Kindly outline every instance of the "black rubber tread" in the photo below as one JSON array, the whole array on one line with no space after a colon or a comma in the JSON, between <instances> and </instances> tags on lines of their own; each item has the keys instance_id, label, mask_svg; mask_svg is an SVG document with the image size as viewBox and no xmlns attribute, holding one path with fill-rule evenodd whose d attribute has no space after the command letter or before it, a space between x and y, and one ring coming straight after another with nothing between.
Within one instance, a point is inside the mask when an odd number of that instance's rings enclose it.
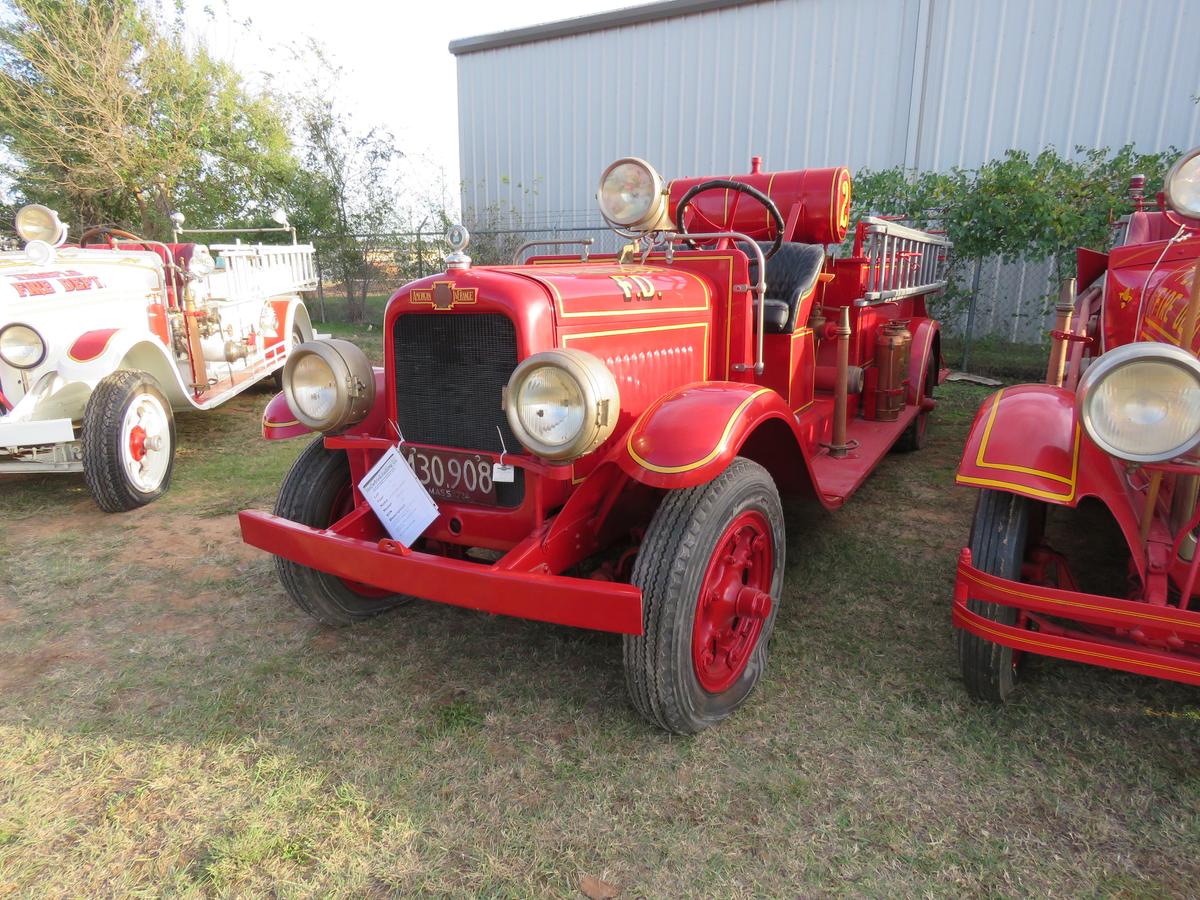
<instances>
[{"instance_id":1,"label":"black rubber tread","mask_svg":"<svg viewBox=\"0 0 1200 900\"><path fill-rule=\"evenodd\" d=\"M980 570L1008 579L1019 579L1026 552L1035 503L1027 498L1001 491L983 490L978 497L970 542L973 565ZM977 636L963 629L958 629L958 647L961 672L968 692L977 699L999 704L1007 700L1017 684L1017 670L1013 665L1013 649ZM1019 612L1013 607L995 603L968 599L967 604L970 610L994 622L1011 626L1017 623Z\"/></svg>"},{"instance_id":2,"label":"black rubber tread","mask_svg":"<svg viewBox=\"0 0 1200 900\"><path fill-rule=\"evenodd\" d=\"M925 427L921 429L922 414L918 413L917 417L909 425L894 445L896 451L906 453L918 451L924 447L927 441L930 413L924 414ZM936 348L931 354L929 363L923 376L921 390L918 394L918 398L926 397L933 398L937 379L937 353Z\"/></svg>"},{"instance_id":3,"label":"black rubber tread","mask_svg":"<svg viewBox=\"0 0 1200 900\"><path fill-rule=\"evenodd\" d=\"M111 513L128 511L147 504L161 496L169 487L173 471L176 437L172 407L154 377L142 371L122 370L103 377L92 392L85 407L82 430L83 467L85 483L100 509ZM155 394L168 416L170 447L170 457L163 480L153 492L143 492L129 481L121 464L120 431L125 413L133 399L143 393Z\"/></svg>"},{"instance_id":4,"label":"black rubber tread","mask_svg":"<svg viewBox=\"0 0 1200 900\"><path fill-rule=\"evenodd\" d=\"M315 528L324 528L331 524L333 503L350 478L349 460L345 452L325 449L323 437L317 437L304 449L291 466L281 486L274 510L275 515ZM353 592L340 578L275 555L275 564L278 577L287 594L300 609L321 623L334 626L344 626L371 618L396 607L410 598L398 594L376 599Z\"/></svg>"},{"instance_id":5,"label":"black rubber tread","mask_svg":"<svg viewBox=\"0 0 1200 900\"><path fill-rule=\"evenodd\" d=\"M755 462L739 457L720 476L705 485L668 492L650 523L636 561L632 581L643 590L644 635L624 637L624 668L629 696L636 710L648 721L668 731L683 734L696 733L726 718L747 699L767 667L768 646L782 593L786 538L779 493L767 470ZM756 648L739 680L720 696L706 693L696 678L691 657L692 628L700 585L716 542L729 522L744 509L758 507L771 525L774 546L773 603Z\"/></svg>"}]
</instances>

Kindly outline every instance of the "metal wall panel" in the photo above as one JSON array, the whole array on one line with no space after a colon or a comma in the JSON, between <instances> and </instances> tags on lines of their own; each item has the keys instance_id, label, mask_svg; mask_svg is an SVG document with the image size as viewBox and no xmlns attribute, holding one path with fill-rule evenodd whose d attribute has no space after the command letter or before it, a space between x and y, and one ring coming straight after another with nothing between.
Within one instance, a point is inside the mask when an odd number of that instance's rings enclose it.
<instances>
[{"instance_id":1,"label":"metal wall panel","mask_svg":"<svg viewBox=\"0 0 1200 900\"><path fill-rule=\"evenodd\" d=\"M593 196L600 172L611 159L626 155L644 156L668 177L748 171L751 154L762 155L769 169L835 165L886 167L903 156L908 126L908 98L912 88L915 34L921 0L781 0L733 7L642 24L465 54L458 58L460 146L464 210L519 211L525 222L561 220L564 225L596 221Z\"/></svg>"},{"instance_id":2,"label":"metal wall panel","mask_svg":"<svg viewBox=\"0 0 1200 900\"><path fill-rule=\"evenodd\" d=\"M1200 143L1200 106L1191 99L1200 89L1200 53L1195 53L1195 0L774 0L459 55L458 60L460 147L464 209L519 213L525 223L593 224L595 183L604 164L621 155L643 155L668 177L746 171L751 154L761 154L770 169L846 164L853 170L898 165L933 169L976 165L1012 147L1035 151L1050 143L1063 150L1134 143L1146 151Z\"/></svg>"}]
</instances>

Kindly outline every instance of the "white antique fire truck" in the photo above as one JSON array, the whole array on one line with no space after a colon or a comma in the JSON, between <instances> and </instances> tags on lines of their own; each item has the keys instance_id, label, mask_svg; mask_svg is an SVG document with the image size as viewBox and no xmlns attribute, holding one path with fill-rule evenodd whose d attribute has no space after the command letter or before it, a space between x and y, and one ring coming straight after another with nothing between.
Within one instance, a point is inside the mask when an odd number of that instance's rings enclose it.
<instances>
[{"instance_id":1,"label":"white antique fire truck","mask_svg":"<svg viewBox=\"0 0 1200 900\"><path fill-rule=\"evenodd\" d=\"M107 226L84 230L76 245L66 246L68 227L50 208L33 204L18 211L15 229L25 243L23 250L0 252L0 473L81 472L98 506L109 512L129 510L153 501L169 487L176 441L174 410L213 408L282 368L291 348L313 337L311 322L299 292L315 288L314 248L295 243L295 234L280 211L274 217L280 227L260 230L291 232L291 245L179 243L183 216L173 215L176 242L151 241Z\"/></svg>"}]
</instances>

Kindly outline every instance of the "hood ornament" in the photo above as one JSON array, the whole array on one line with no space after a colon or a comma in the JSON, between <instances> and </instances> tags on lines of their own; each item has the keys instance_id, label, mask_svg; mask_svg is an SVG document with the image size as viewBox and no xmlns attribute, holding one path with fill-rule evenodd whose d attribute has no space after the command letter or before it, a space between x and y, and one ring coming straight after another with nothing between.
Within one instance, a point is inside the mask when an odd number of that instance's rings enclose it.
<instances>
[{"instance_id":1,"label":"hood ornament","mask_svg":"<svg viewBox=\"0 0 1200 900\"><path fill-rule=\"evenodd\" d=\"M446 255L445 262L448 270L469 268L471 263L471 257L463 252L469 244L470 238L468 230L461 223L456 223L449 228L445 238L451 252Z\"/></svg>"}]
</instances>

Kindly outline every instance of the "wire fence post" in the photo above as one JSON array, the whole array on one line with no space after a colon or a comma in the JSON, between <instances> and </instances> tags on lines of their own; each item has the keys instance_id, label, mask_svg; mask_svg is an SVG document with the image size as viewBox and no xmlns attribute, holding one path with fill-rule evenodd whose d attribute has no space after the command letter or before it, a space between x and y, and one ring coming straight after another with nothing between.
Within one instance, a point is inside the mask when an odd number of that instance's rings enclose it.
<instances>
[{"instance_id":1,"label":"wire fence post","mask_svg":"<svg viewBox=\"0 0 1200 900\"><path fill-rule=\"evenodd\" d=\"M968 311L961 366L962 371L968 371L971 346L973 337L975 318L981 275L983 258L979 257L976 261L972 282L971 294Z\"/></svg>"}]
</instances>

